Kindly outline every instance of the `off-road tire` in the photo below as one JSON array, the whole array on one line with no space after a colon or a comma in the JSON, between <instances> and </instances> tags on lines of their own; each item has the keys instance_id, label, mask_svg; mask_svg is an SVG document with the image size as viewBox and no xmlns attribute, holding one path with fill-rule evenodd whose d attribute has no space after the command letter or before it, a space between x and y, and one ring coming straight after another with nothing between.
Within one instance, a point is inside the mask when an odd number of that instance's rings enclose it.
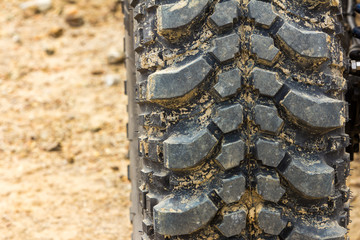
<instances>
[{"instance_id":1,"label":"off-road tire","mask_svg":"<svg viewBox=\"0 0 360 240\"><path fill-rule=\"evenodd\" d=\"M345 184L349 173L349 155L344 151L350 140L344 132L347 115L347 105L344 99L346 84L343 74L346 59L341 44L342 30L339 1L333 0L312 1L271 0L125 0L124 12L127 31L126 41L128 78L129 112L130 165L129 176L132 183L132 205L133 239L245 239L328 240L346 239L349 220L349 190Z\"/></svg>"}]
</instances>

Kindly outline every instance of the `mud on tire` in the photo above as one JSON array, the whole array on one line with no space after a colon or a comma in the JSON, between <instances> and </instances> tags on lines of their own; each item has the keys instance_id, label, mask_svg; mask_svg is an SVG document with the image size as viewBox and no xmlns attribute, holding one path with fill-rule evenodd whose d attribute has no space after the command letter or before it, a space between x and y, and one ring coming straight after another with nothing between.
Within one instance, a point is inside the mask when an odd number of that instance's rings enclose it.
<instances>
[{"instance_id":1,"label":"mud on tire","mask_svg":"<svg viewBox=\"0 0 360 240\"><path fill-rule=\"evenodd\" d=\"M244 239L329 240L346 239L349 216L349 190L346 185L346 179L349 174L349 157L344 150L350 139L343 131L347 118L347 105L344 99L346 84L344 77L344 53L338 36L342 32L336 18L339 13L338 1L234 0L141 0L125 1L125 13L128 32L127 43L128 91L130 103L129 137L131 142L130 157L130 178L132 182L132 219L134 227L133 239Z\"/></svg>"}]
</instances>

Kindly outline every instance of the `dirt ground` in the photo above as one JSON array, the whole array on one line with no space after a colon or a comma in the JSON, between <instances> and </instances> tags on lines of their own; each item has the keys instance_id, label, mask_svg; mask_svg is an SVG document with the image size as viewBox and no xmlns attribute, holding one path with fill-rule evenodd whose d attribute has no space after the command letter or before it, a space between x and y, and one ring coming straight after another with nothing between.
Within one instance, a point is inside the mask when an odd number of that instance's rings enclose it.
<instances>
[{"instance_id":1,"label":"dirt ground","mask_svg":"<svg viewBox=\"0 0 360 240\"><path fill-rule=\"evenodd\" d=\"M0 1L0 239L20 240L121 239L129 239L131 231L129 220L129 183L127 179L127 146L125 124L127 120L126 109L126 98L123 93L123 82L109 87L104 82L104 77L108 74L119 74L122 80L125 78L124 65L111 66L107 64L107 54L110 48L122 48L123 40L122 18L120 13L113 15L110 11L115 0L106 0L53 1L53 8L46 13L34 14L32 9L24 11L19 8L20 0ZM78 28L70 27L65 21L66 13L83 17L84 25ZM63 28L63 35L57 38L52 37L60 28Z\"/></svg>"},{"instance_id":2,"label":"dirt ground","mask_svg":"<svg viewBox=\"0 0 360 240\"><path fill-rule=\"evenodd\" d=\"M108 65L107 54L110 48L123 49L123 30L121 13L112 13L115 0L54 0L50 11L35 14L32 9L25 10L19 9L19 0L2 0L0 5L0 239L17 240L43 240L130 239L131 229L129 218L129 195L130 187L126 177L128 161L126 157L128 145L126 139L126 98L123 93L123 81L125 77L124 64ZM360 160L353 164L353 176L349 181L353 191L353 206L351 232L351 240L360 240ZM118 74L121 80L118 84L106 84L103 79L109 74ZM79 27L71 27L65 20L67 16L75 16L75 22L83 20L84 24Z\"/></svg>"}]
</instances>

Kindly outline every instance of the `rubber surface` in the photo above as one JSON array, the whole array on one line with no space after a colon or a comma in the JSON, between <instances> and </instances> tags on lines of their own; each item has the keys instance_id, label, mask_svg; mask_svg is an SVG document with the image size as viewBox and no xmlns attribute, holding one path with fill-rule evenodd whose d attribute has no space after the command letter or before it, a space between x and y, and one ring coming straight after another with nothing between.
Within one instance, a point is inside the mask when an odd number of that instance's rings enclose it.
<instances>
[{"instance_id":1,"label":"rubber surface","mask_svg":"<svg viewBox=\"0 0 360 240\"><path fill-rule=\"evenodd\" d=\"M129 35L130 46L132 39L135 58L131 57L134 52L128 47L128 63L137 66L133 76L130 69L128 88L132 91L130 101L136 102L131 113L137 112L129 127L133 141L137 141L131 148L132 210L134 228L133 239L238 239L335 240L346 239L349 211L348 202L350 194L345 181L349 173L349 156L344 152L350 138L343 132L347 118L347 105L344 99L347 84L343 77L344 65L344 55L338 35L342 33L335 23L339 10L338 1L232 0L225 1L211 0L126 1L126 10L130 32L134 29L134 39Z\"/></svg>"}]
</instances>

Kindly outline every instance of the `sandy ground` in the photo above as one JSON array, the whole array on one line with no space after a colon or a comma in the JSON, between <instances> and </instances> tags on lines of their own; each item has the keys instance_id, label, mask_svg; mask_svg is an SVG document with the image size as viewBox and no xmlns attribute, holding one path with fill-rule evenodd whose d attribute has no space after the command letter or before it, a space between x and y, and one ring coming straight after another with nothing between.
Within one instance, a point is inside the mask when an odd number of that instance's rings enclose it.
<instances>
[{"instance_id":1,"label":"sandy ground","mask_svg":"<svg viewBox=\"0 0 360 240\"><path fill-rule=\"evenodd\" d=\"M124 65L111 66L107 64L107 51L113 47L122 48L123 28L120 13L114 16L110 11L115 0L74 1L78 4L70 4L71 1L54 1L53 8L45 14L34 14L31 10L25 12L18 8L19 1L7 1L0 1L0 239L20 240L117 239L129 239L131 230L129 219L129 183L126 178L127 167L126 114L126 98L123 94L123 81L115 86L107 86L102 79L107 74L120 74L122 80L125 76ZM78 28L72 28L65 21L65 13L77 14L83 17L85 24ZM48 35L54 32L58 32L58 28L63 28L63 36L56 38Z\"/></svg>"},{"instance_id":2,"label":"sandy ground","mask_svg":"<svg viewBox=\"0 0 360 240\"><path fill-rule=\"evenodd\" d=\"M122 48L123 27L121 13L112 14L114 0L54 0L52 9L44 13L34 14L32 10L24 11L18 8L20 0L2 0L0 6L0 239L17 240L27 240L130 239L131 227L129 221L129 183L126 178L127 159L126 122L126 98L123 93L123 81L125 74L123 65L108 65L106 59L108 50L112 48ZM349 182L353 191L353 222L350 227L352 240L360 240L360 160L353 164L353 175ZM85 24L77 28L71 27L64 21L67 14L83 17ZM119 74L121 79L119 85L107 86L103 79L108 74ZM56 38L50 36L59 33L59 29L63 29L63 34Z\"/></svg>"}]
</instances>

